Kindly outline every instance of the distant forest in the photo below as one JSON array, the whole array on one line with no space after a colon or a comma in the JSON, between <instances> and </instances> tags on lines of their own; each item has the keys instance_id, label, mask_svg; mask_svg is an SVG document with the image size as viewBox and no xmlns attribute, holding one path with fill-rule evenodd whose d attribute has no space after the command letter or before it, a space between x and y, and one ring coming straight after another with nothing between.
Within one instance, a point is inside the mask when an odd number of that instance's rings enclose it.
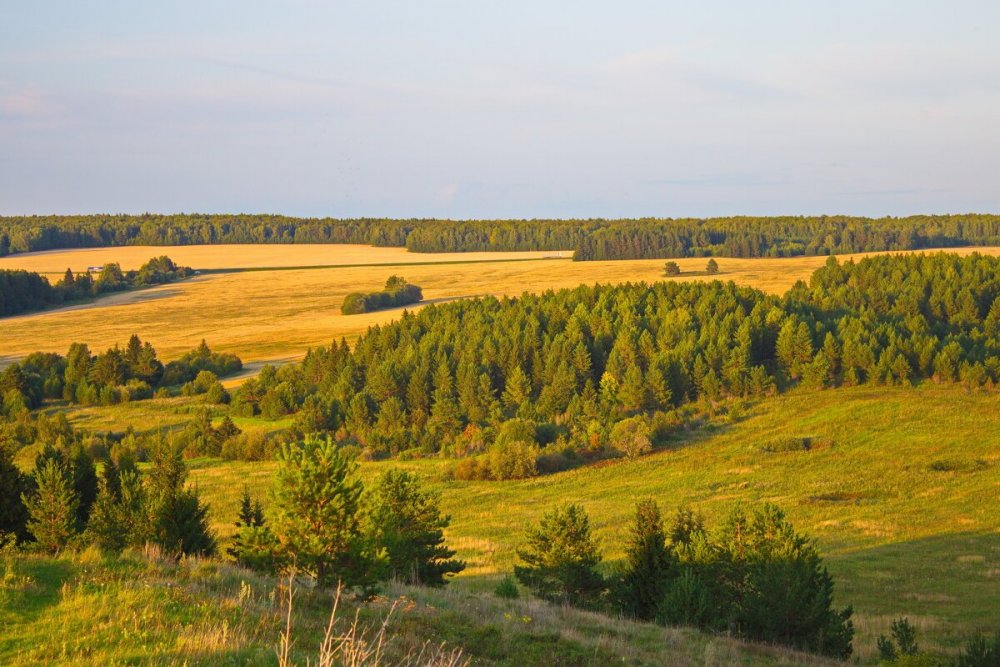
<instances>
[{"instance_id":1,"label":"distant forest","mask_svg":"<svg viewBox=\"0 0 1000 667\"><path fill-rule=\"evenodd\" d=\"M502 478L528 476L543 468L558 469L610 449L630 457L648 450L684 426L692 403L768 395L798 383L818 388L862 384L909 384L928 378L941 382L961 382L972 390L1000 383L1000 258L937 254L881 256L841 264L833 257L805 283L801 282L782 298L729 282L633 284L586 286L511 299L484 298L431 306L387 325L372 327L351 350L345 342L311 350L300 364L266 368L232 395L234 413L277 419L293 414L301 432L328 431L378 457L398 454L467 456L485 453L484 468L463 467L464 476Z\"/></svg>"},{"instance_id":2,"label":"distant forest","mask_svg":"<svg viewBox=\"0 0 1000 667\"><path fill-rule=\"evenodd\" d=\"M783 257L978 245L1000 245L1000 215L978 214L875 219L849 216L785 217L736 217L701 219L571 220L468 220L316 219L266 215L143 214L139 215L34 216L0 217L0 255L52 249L136 245L170 245L260 243L312 244L321 243L369 244L384 247L404 247L414 252L518 251L573 250L577 261L595 260L716 256L743 257Z\"/></svg>"}]
</instances>

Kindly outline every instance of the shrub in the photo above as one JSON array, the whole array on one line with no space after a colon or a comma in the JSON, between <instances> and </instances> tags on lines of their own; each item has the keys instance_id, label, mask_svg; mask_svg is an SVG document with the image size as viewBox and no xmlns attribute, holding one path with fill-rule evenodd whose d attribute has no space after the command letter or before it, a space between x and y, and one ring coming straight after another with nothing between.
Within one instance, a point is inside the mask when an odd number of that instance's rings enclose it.
<instances>
[{"instance_id":1,"label":"shrub","mask_svg":"<svg viewBox=\"0 0 1000 667\"><path fill-rule=\"evenodd\" d=\"M472 458L458 460L452 469L452 475L456 480L469 481L485 479L488 474L488 470L476 459Z\"/></svg>"},{"instance_id":2,"label":"shrub","mask_svg":"<svg viewBox=\"0 0 1000 667\"><path fill-rule=\"evenodd\" d=\"M881 659L887 661L894 661L901 656L913 656L918 654L919 650L916 641L916 628L905 618L893 619L890 630L890 637L881 634L877 639L877 646Z\"/></svg>"},{"instance_id":3,"label":"shrub","mask_svg":"<svg viewBox=\"0 0 1000 667\"><path fill-rule=\"evenodd\" d=\"M650 430L644 418L638 416L623 420L615 424L611 431L610 438L612 447L623 454L628 458L633 459L652 450L652 443L650 437Z\"/></svg>"},{"instance_id":4,"label":"shrub","mask_svg":"<svg viewBox=\"0 0 1000 667\"><path fill-rule=\"evenodd\" d=\"M494 595L500 598L507 599L516 599L520 597L520 595L516 580L512 575L506 575L497 585L494 589Z\"/></svg>"},{"instance_id":5,"label":"shrub","mask_svg":"<svg viewBox=\"0 0 1000 667\"><path fill-rule=\"evenodd\" d=\"M965 645L956 660L955 667L995 667L1000 666L1000 631L989 639L982 635L978 635L970 639Z\"/></svg>"},{"instance_id":6,"label":"shrub","mask_svg":"<svg viewBox=\"0 0 1000 667\"><path fill-rule=\"evenodd\" d=\"M499 481L528 478L537 475L536 461L539 451L537 445L527 442L517 441L495 445L487 452L485 464L488 469L490 478Z\"/></svg>"}]
</instances>

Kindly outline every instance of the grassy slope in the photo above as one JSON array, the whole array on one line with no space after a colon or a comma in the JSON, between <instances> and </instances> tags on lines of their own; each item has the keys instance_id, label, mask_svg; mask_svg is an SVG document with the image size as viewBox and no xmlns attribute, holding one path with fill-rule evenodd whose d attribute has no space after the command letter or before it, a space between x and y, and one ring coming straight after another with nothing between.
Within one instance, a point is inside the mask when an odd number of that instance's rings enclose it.
<instances>
[{"instance_id":1,"label":"grassy slope","mask_svg":"<svg viewBox=\"0 0 1000 667\"><path fill-rule=\"evenodd\" d=\"M580 501L590 513L607 559L622 555L623 531L636 499L653 496L668 510L685 503L696 507L714 524L738 500L769 500L782 505L797 528L816 537L838 582L838 603L855 605L859 635L855 646L864 657L873 655L875 638L895 616L908 615L923 630L927 646L950 648L975 629L1000 627L1000 480L1000 395L970 395L959 387L926 385L916 388L847 388L817 392L798 392L761 402L746 419L695 438L693 442L631 462L614 462L527 481L502 483L442 481L447 462L437 460L366 464L361 471L367 476L388 465L402 465L424 474L443 495L443 507L454 518L448 537L471 565L457 583L468 590L487 590L498 573L510 571L514 549L526 526L556 502ZM192 478L212 504L216 529L228 534L243 482L262 494L270 487L274 463L196 462ZM833 442L808 451L765 454L760 446L785 436L825 438Z\"/></svg>"},{"instance_id":2,"label":"grassy slope","mask_svg":"<svg viewBox=\"0 0 1000 667\"><path fill-rule=\"evenodd\" d=\"M111 562L90 549L76 556L59 558L21 557L0 579L0 664L15 666L45 664L103 665L133 664L275 665L275 649L283 624L282 593L273 579L260 577L221 563L190 560L177 565L133 554ZM632 623L528 600L504 601L489 595L471 595L460 590L429 590L394 586L358 611L363 625L376 627L395 605L390 618L388 652L393 657L419 652L425 643L460 648L479 665L605 665L609 664L680 665L825 665L826 661L780 649L744 644L725 638L714 638L687 630ZM314 657L330 612L331 594L299 587L295 598L294 655L296 665ZM342 600L336 632L345 632L358 607Z\"/></svg>"}]
</instances>

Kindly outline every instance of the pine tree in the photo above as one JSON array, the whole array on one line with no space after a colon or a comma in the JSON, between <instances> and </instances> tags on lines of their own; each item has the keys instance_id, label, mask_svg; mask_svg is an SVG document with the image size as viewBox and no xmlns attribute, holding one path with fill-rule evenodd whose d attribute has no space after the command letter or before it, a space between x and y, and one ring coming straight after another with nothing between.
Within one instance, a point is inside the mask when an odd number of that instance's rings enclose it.
<instances>
[{"instance_id":1,"label":"pine tree","mask_svg":"<svg viewBox=\"0 0 1000 667\"><path fill-rule=\"evenodd\" d=\"M465 564L454 558L456 552L445 545L443 531L449 523L449 517L440 513L438 495L423 491L416 476L405 471L390 469L380 476L366 498L367 510L366 521L368 538L373 548L384 551L387 558L386 565L389 577L410 583L436 586L445 585L447 576L463 571Z\"/></svg>"},{"instance_id":2,"label":"pine tree","mask_svg":"<svg viewBox=\"0 0 1000 667\"><path fill-rule=\"evenodd\" d=\"M523 565L516 565L514 569L517 579L544 600L584 607L595 606L605 588L605 581L597 570L600 559L597 547L592 538L589 519L583 507L576 503L557 507L543 515L538 526L529 530L525 543L516 551Z\"/></svg>"},{"instance_id":3,"label":"pine tree","mask_svg":"<svg viewBox=\"0 0 1000 667\"><path fill-rule=\"evenodd\" d=\"M62 465L55 460L49 459L43 464L36 477L37 490L33 494L22 496L29 515L28 530L43 549L54 554L66 547L70 540L76 533L76 521L77 501L67 474Z\"/></svg>"},{"instance_id":4,"label":"pine tree","mask_svg":"<svg viewBox=\"0 0 1000 667\"><path fill-rule=\"evenodd\" d=\"M663 521L659 508L653 499L638 502L626 553L626 563L619 594L619 602L624 613L642 620L654 619L666 592L674 565L672 555L667 547Z\"/></svg>"},{"instance_id":5,"label":"pine tree","mask_svg":"<svg viewBox=\"0 0 1000 667\"><path fill-rule=\"evenodd\" d=\"M273 530L287 556L301 570L314 576L321 585L329 585L340 581L348 585L366 584L371 579L372 561L365 553L360 526L360 498L364 487L355 476L357 464L329 438L308 437L302 442L283 445L278 457L279 464L273 498Z\"/></svg>"}]
</instances>

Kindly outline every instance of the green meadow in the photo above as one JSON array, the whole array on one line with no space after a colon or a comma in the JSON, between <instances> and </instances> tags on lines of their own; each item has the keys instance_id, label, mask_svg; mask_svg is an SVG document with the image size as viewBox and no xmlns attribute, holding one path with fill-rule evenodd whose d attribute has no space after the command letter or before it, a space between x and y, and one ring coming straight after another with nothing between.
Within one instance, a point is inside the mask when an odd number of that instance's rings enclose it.
<instances>
[{"instance_id":1,"label":"green meadow","mask_svg":"<svg viewBox=\"0 0 1000 667\"><path fill-rule=\"evenodd\" d=\"M607 561L619 559L635 500L654 497L667 512L685 504L703 513L712 526L737 502L771 501L781 506L798 529L815 537L837 582L838 604L852 604L856 611L856 655L872 659L876 635L887 631L893 617L907 616L918 627L926 647L950 651L976 629L1000 628L1000 398L994 393L971 394L958 386L925 384L914 388L860 387L821 391L797 391L752 405L744 415L677 440L671 447L634 461L613 461L525 481L504 483L447 481L448 460L364 463L360 473L367 477L387 466L403 466L420 473L442 496L442 506L453 518L448 538L470 564L454 586L469 591L491 590L498 576L510 571L524 528L557 502L578 501L589 511ZM192 479L212 507L214 527L224 538L229 532L244 483L257 495L268 492L275 463L193 461Z\"/></svg>"}]
</instances>

